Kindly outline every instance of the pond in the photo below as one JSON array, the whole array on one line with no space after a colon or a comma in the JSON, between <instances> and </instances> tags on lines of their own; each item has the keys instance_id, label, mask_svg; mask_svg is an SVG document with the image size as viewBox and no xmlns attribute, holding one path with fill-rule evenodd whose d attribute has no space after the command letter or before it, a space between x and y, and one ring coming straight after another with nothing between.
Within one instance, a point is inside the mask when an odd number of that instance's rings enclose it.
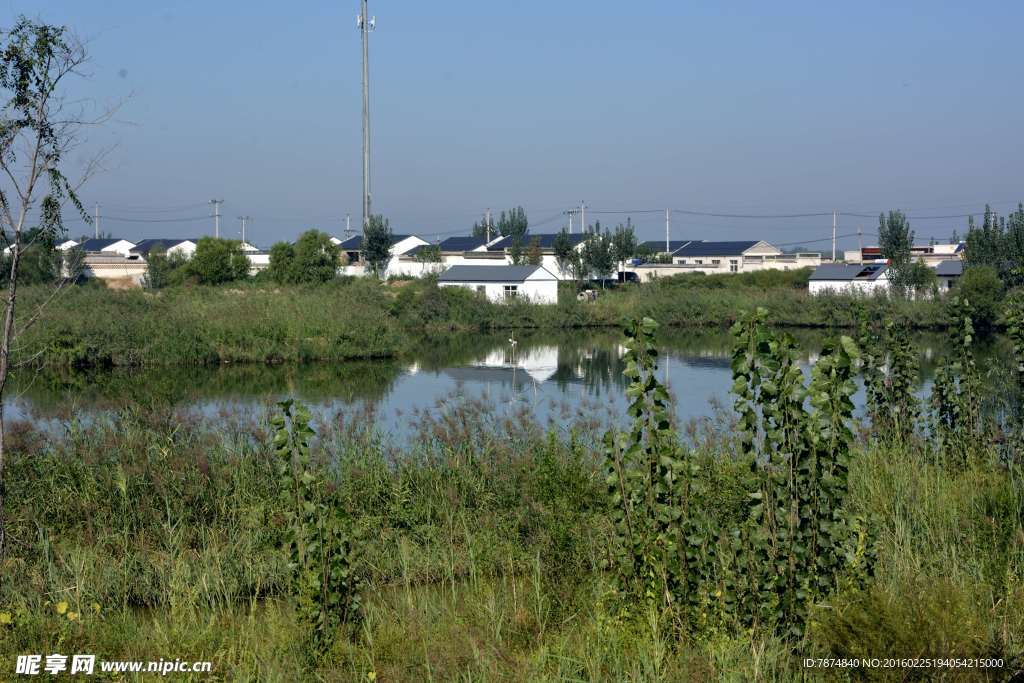
<instances>
[{"instance_id":1,"label":"pond","mask_svg":"<svg viewBox=\"0 0 1024 683\"><path fill-rule=\"evenodd\" d=\"M612 330L575 330L555 333L506 333L498 335L455 335L442 341L430 340L401 360L277 365L227 365L212 367L125 368L83 373L38 373L16 377L12 416L54 426L131 406L169 405L211 417L224 413L258 412L288 396L310 404L320 416L342 412L373 423L383 434L401 437L417 432L419 421L461 403L472 403L506 419L534 419L545 425L599 426L623 420L626 407L622 333ZM664 330L658 335L661 346L658 375L669 386L681 424L696 418L731 415L731 337L726 330ZM927 391L938 358L949 351L945 336L919 333L912 338L921 360L921 391ZM820 330L794 330L805 369L813 364L828 335ZM988 343L978 354L984 359L1009 353L1000 343ZM862 391L854 400L862 406Z\"/></svg>"}]
</instances>

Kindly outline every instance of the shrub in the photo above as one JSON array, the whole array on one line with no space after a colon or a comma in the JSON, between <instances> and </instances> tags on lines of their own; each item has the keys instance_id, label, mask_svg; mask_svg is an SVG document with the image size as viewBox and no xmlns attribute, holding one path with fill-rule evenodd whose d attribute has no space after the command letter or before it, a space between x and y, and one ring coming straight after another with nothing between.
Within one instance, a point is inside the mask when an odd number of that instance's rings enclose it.
<instances>
[{"instance_id":1,"label":"shrub","mask_svg":"<svg viewBox=\"0 0 1024 683\"><path fill-rule=\"evenodd\" d=\"M208 237L203 237L198 241L196 251L189 262L187 268L189 275L194 276L199 284L219 284L245 278L248 274L250 266L249 261L241 249L241 242L234 240L230 240Z\"/></svg>"},{"instance_id":2,"label":"shrub","mask_svg":"<svg viewBox=\"0 0 1024 683\"><path fill-rule=\"evenodd\" d=\"M981 331L991 330L998 318L1000 305L1004 292L1004 286L995 269L990 266L969 266L964 272L957 286L957 296L969 302L972 314L972 321L976 330Z\"/></svg>"}]
</instances>

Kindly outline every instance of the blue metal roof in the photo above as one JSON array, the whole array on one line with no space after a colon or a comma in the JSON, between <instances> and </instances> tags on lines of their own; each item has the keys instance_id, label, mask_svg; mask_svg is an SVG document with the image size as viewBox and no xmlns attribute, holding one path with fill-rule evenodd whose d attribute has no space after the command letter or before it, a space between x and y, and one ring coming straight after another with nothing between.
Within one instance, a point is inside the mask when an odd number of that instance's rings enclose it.
<instances>
[{"instance_id":1,"label":"blue metal roof","mask_svg":"<svg viewBox=\"0 0 1024 683\"><path fill-rule=\"evenodd\" d=\"M363 239L362 235L355 235L344 240L338 245L341 250L346 251L357 251L361 250L362 240ZM393 245L411 236L412 235L400 234L392 234L390 244Z\"/></svg>"},{"instance_id":2,"label":"blue metal roof","mask_svg":"<svg viewBox=\"0 0 1024 683\"><path fill-rule=\"evenodd\" d=\"M152 249L160 245L166 250L171 248L186 241L197 242L197 239L185 238L149 238L139 241L130 251L134 253L145 255L149 253Z\"/></svg>"},{"instance_id":3,"label":"blue metal roof","mask_svg":"<svg viewBox=\"0 0 1024 683\"><path fill-rule=\"evenodd\" d=\"M720 241L716 242L692 241L674 252L673 256L685 257L690 256L725 256L740 255L745 251L758 244L759 240L749 240L747 241Z\"/></svg>"},{"instance_id":4,"label":"blue metal roof","mask_svg":"<svg viewBox=\"0 0 1024 683\"><path fill-rule=\"evenodd\" d=\"M559 233L554 233L534 234L529 232L521 239L521 244L524 249L528 248L535 240L541 249L550 250L554 248L554 245ZM488 247L488 251L499 251L511 248L515 239L511 236L506 236ZM588 235L584 233L572 233L568 235L570 243L575 247L586 240Z\"/></svg>"},{"instance_id":5,"label":"blue metal roof","mask_svg":"<svg viewBox=\"0 0 1024 683\"><path fill-rule=\"evenodd\" d=\"M642 246L646 247L658 253L665 253L666 244L664 240L650 240L642 243ZM692 240L670 240L668 244L668 251L670 254L692 242Z\"/></svg>"},{"instance_id":6,"label":"blue metal roof","mask_svg":"<svg viewBox=\"0 0 1024 683\"><path fill-rule=\"evenodd\" d=\"M482 237L466 236L454 236L443 240L439 245L442 251L447 252L459 252L470 251L478 248L486 244L486 238Z\"/></svg>"}]
</instances>

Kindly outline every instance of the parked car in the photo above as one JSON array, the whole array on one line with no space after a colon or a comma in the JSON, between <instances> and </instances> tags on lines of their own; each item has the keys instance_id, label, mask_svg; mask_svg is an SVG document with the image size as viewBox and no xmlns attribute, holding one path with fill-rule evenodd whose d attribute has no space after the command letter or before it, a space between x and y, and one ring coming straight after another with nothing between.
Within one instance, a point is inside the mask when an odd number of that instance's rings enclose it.
<instances>
[{"instance_id":1,"label":"parked car","mask_svg":"<svg viewBox=\"0 0 1024 683\"><path fill-rule=\"evenodd\" d=\"M617 278L596 278L589 281L590 283L595 289L611 289L618 286L620 282Z\"/></svg>"},{"instance_id":2,"label":"parked car","mask_svg":"<svg viewBox=\"0 0 1024 683\"><path fill-rule=\"evenodd\" d=\"M640 284L640 278L636 272L628 271L620 271L618 274L618 283L623 283Z\"/></svg>"}]
</instances>

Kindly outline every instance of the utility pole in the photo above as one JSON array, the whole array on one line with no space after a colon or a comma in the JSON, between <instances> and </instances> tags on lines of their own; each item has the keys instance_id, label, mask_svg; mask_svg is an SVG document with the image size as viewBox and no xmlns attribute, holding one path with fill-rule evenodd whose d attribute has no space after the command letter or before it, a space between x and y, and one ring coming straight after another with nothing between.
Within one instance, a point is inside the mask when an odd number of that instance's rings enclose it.
<instances>
[{"instance_id":1,"label":"utility pole","mask_svg":"<svg viewBox=\"0 0 1024 683\"><path fill-rule=\"evenodd\" d=\"M861 260L863 259L863 246L862 227L858 227L858 239L859 251L858 255Z\"/></svg>"},{"instance_id":2,"label":"utility pole","mask_svg":"<svg viewBox=\"0 0 1024 683\"><path fill-rule=\"evenodd\" d=\"M487 243L490 243L491 239L491 213L489 208L487 207L485 215L486 237Z\"/></svg>"},{"instance_id":3,"label":"utility pole","mask_svg":"<svg viewBox=\"0 0 1024 683\"><path fill-rule=\"evenodd\" d=\"M99 239L100 233L100 206L97 202L95 205L94 232L95 239Z\"/></svg>"},{"instance_id":4,"label":"utility pole","mask_svg":"<svg viewBox=\"0 0 1024 683\"><path fill-rule=\"evenodd\" d=\"M568 216L568 230L569 234L573 234L573 217L575 212L572 210L565 212Z\"/></svg>"},{"instance_id":5,"label":"utility pole","mask_svg":"<svg viewBox=\"0 0 1024 683\"><path fill-rule=\"evenodd\" d=\"M245 237L246 229L246 222L252 218L249 216L239 216L238 218L241 223L241 240L243 244L246 244L246 235Z\"/></svg>"},{"instance_id":6,"label":"utility pole","mask_svg":"<svg viewBox=\"0 0 1024 683\"><path fill-rule=\"evenodd\" d=\"M369 33L375 29L375 17L369 17L367 0L361 0L361 12L357 20L357 26L360 30L362 41L362 84L363 106L363 226L364 233L368 223L371 209L370 190L370 134L368 49Z\"/></svg>"},{"instance_id":7,"label":"utility pole","mask_svg":"<svg viewBox=\"0 0 1024 683\"><path fill-rule=\"evenodd\" d=\"M214 219L215 237L219 238L220 210L220 205L225 201L222 199L212 199L208 202L214 206L214 212L212 216Z\"/></svg>"},{"instance_id":8,"label":"utility pole","mask_svg":"<svg viewBox=\"0 0 1024 683\"><path fill-rule=\"evenodd\" d=\"M587 229L587 225L585 215L585 204L581 201L580 207L581 219L581 233L586 233Z\"/></svg>"},{"instance_id":9,"label":"utility pole","mask_svg":"<svg viewBox=\"0 0 1024 683\"><path fill-rule=\"evenodd\" d=\"M837 228L837 213L835 210L833 213L832 246L832 262L835 263L836 259L836 250Z\"/></svg>"},{"instance_id":10,"label":"utility pole","mask_svg":"<svg viewBox=\"0 0 1024 683\"><path fill-rule=\"evenodd\" d=\"M347 239L351 234L351 229L350 214L346 214L345 225L345 234Z\"/></svg>"},{"instance_id":11,"label":"utility pole","mask_svg":"<svg viewBox=\"0 0 1024 683\"><path fill-rule=\"evenodd\" d=\"M665 209L665 243L666 253L671 253L670 246L670 209Z\"/></svg>"}]
</instances>

